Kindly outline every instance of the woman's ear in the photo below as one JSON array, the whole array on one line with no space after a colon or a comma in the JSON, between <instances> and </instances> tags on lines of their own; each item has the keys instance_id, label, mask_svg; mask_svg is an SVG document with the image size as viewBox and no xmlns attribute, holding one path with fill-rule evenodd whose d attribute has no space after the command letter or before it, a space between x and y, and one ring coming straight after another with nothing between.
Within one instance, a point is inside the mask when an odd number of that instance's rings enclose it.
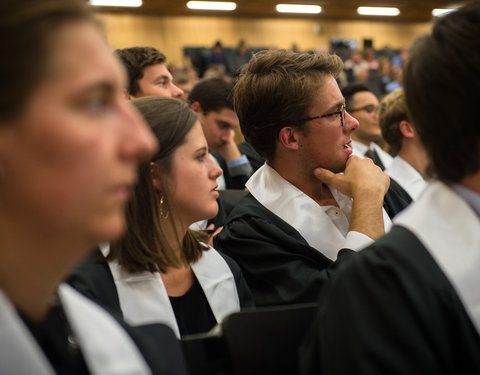
<instances>
[{"instance_id":1,"label":"woman's ear","mask_svg":"<svg viewBox=\"0 0 480 375\"><path fill-rule=\"evenodd\" d=\"M279 133L278 138L279 143L285 148L289 150L298 150L299 146L297 138L297 129L293 127L288 126L282 128Z\"/></svg>"},{"instance_id":2,"label":"woman's ear","mask_svg":"<svg viewBox=\"0 0 480 375\"><path fill-rule=\"evenodd\" d=\"M158 164L154 163L155 162L150 162L150 172L152 179L153 187L154 185L155 190L160 191L160 180L159 182L160 177L160 173Z\"/></svg>"}]
</instances>

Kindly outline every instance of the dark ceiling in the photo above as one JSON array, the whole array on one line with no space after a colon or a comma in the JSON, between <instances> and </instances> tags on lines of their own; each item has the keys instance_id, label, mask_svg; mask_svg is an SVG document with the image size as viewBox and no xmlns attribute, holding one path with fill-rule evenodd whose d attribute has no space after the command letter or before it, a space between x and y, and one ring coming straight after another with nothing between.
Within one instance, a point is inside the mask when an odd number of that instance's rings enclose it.
<instances>
[{"instance_id":1,"label":"dark ceiling","mask_svg":"<svg viewBox=\"0 0 480 375\"><path fill-rule=\"evenodd\" d=\"M189 10L185 5L188 0L143 0L143 6L139 8L122 8L98 7L99 12L116 12L137 14L160 15L167 16L172 15L199 15L237 17L299 17L308 19L329 20L377 20L397 22L426 22L432 19L431 11L435 8L447 7L459 3L448 0L369 0L334 0L312 1L254 0L236 0L237 8L232 12L207 11ZM275 12L276 3L293 3L314 4L322 6L322 12L317 15L286 15ZM400 15L396 17L371 17L361 16L356 13L357 6L392 6L400 9Z\"/></svg>"}]
</instances>

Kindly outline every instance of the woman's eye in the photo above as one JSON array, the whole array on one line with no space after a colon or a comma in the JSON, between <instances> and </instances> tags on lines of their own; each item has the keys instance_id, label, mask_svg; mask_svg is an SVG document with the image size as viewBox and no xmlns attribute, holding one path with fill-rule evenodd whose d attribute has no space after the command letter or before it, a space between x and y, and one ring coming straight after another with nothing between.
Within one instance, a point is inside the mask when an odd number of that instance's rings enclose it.
<instances>
[{"instance_id":1,"label":"woman's eye","mask_svg":"<svg viewBox=\"0 0 480 375\"><path fill-rule=\"evenodd\" d=\"M100 97L94 97L86 99L82 104L84 105L82 105L85 109L93 114L100 114L107 110L110 106L110 102L108 98L102 96Z\"/></svg>"}]
</instances>

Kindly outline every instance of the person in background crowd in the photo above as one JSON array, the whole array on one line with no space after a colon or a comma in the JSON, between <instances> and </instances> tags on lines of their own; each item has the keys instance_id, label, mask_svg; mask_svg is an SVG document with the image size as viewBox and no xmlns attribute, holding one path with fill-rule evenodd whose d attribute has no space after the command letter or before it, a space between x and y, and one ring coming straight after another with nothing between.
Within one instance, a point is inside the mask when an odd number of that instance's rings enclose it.
<instances>
[{"instance_id":1,"label":"person in background crowd","mask_svg":"<svg viewBox=\"0 0 480 375\"><path fill-rule=\"evenodd\" d=\"M347 110L359 123L359 127L356 132L352 134L352 143L353 153L356 155L370 158L383 170L389 166L393 158L376 143L382 138L381 130L378 123L378 109L379 101L375 94L367 87L361 84L353 84L343 88L342 93L345 99Z\"/></svg>"},{"instance_id":2,"label":"person in background crowd","mask_svg":"<svg viewBox=\"0 0 480 375\"><path fill-rule=\"evenodd\" d=\"M146 96L164 96L168 97L181 98L185 93L173 83L173 77L165 65L166 59L165 55L152 47L130 47L116 50L115 53L123 63L126 69L128 76L128 80L126 96L130 99Z\"/></svg>"},{"instance_id":3,"label":"person in background crowd","mask_svg":"<svg viewBox=\"0 0 480 375\"><path fill-rule=\"evenodd\" d=\"M408 112L403 89L398 89L382 98L379 108L379 123L383 137L390 147L391 151L397 155L389 166L385 171L389 176L400 184L412 200L416 200L425 187L426 183L424 178L426 171L428 160L425 150L411 121Z\"/></svg>"},{"instance_id":4,"label":"person in background crowd","mask_svg":"<svg viewBox=\"0 0 480 375\"><path fill-rule=\"evenodd\" d=\"M218 179L219 190L232 189L244 189L246 180L249 178L253 170L247 157L240 152L234 138L234 129L239 126L238 117L233 108L233 100L232 95L233 83L225 81L219 78L212 78L199 81L194 87L189 96L189 100L190 108L197 114L207 140L208 146L214 160L222 167L223 175Z\"/></svg>"}]
</instances>

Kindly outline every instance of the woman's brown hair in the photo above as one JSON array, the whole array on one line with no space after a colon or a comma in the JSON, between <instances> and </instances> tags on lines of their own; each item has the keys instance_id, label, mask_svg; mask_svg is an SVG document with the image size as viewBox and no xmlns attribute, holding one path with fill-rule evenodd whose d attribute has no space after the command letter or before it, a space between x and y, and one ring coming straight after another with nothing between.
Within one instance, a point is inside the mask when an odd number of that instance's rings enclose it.
<instances>
[{"instance_id":1,"label":"woman's brown hair","mask_svg":"<svg viewBox=\"0 0 480 375\"><path fill-rule=\"evenodd\" d=\"M169 209L169 199L171 195L167 182L172 171L173 160L176 149L184 143L185 139L197 120L196 114L184 103L176 99L161 97L142 97L132 101L148 123L159 144L159 151L153 156L151 160L140 165L139 170L139 181L127 206L127 231L123 238L112 245L108 260L117 259L120 265L130 272L155 271L165 272L170 267L179 267L183 264L194 262L200 258L203 250L209 248L201 242L206 241L207 237L203 232L188 230L184 238L178 241L183 245L179 258L173 246L168 240L161 222L161 216L164 211L169 210L168 219L172 225L176 219ZM155 189L152 178L151 161L156 164L160 172L160 192ZM164 197L160 205L160 195Z\"/></svg>"}]
</instances>

